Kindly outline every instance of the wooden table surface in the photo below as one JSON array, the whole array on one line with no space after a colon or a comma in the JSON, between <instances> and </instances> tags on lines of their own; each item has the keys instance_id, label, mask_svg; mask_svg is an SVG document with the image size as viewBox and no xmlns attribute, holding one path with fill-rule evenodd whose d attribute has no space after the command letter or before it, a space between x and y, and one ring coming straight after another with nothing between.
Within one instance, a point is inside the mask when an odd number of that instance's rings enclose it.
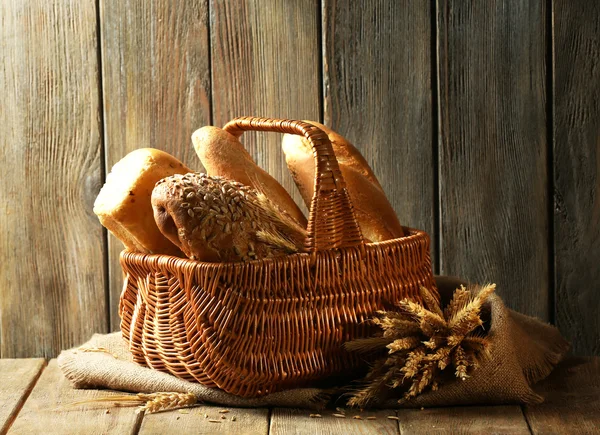
<instances>
[{"instance_id":1,"label":"wooden table surface","mask_svg":"<svg viewBox=\"0 0 600 435\"><path fill-rule=\"evenodd\" d=\"M536 387L537 391L546 397L545 403L537 406L483 406L418 409L414 410L346 411L346 418L335 417L332 410L321 411L321 418L311 418L309 410L289 409L248 409L225 407L203 406L148 415L137 413L135 408L115 407L108 403L72 404L94 398L110 396L116 392L92 390L74 390L57 367L56 360L46 361L42 359L0 359L0 432L14 434L66 434L71 433L100 434L164 434L174 432L178 434L211 434L215 433L248 434L429 434L436 433L487 434L589 434L600 433L600 358L577 358L563 362L548 379ZM228 408L227 414L218 412ZM220 423L209 422L213 418ZM352 418L358 414L362 419Z\"/></svg>"}]
</instances>

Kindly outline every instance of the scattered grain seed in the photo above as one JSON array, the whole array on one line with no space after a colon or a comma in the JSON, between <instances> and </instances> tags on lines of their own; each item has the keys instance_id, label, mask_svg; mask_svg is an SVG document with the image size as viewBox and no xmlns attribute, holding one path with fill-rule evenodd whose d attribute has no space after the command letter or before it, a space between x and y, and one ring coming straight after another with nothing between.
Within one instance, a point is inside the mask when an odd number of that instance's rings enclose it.
<instances>
[{"instance_id":1,"label":"scattered grain seed","mask_svg":"<svg viewBox=\"0 0 600 435\"><path fill-rule=\"evenodd\" d=\"M343 414L339 414L336 413L332 414L334 417L340 418L344 418L347 417Z\"/></svg>"},{"instance_id":2,"label":"scattered grain seed","mask_svg":"<svg viewBox=\"0 0 600 435\"><path fill-rule=\"evenodd\" d=\"M224 416L223 414L221 417L222 420L225 420L226 418L225 414Z\"/></svg>"},{"instance_id":3,"label":"scattered grain seed","mask_svg":"<svg viewBox=\"0 0 600 435\"><path fill-rule=\"evenodd\" d=\"M391 420L397 420L398 422L399 418L397 416L393 416L391 415L386 417Z\"/></svg>"},{"instance_id":4,"label":"scattered grain seed","mask_svg":"<svg viewBox=\"0 0 600 435\"><path fill-rule=\"evenodd\" d=\"M339 407L336 407L336 409L339 413L344 414L346 413L344 409Z\"/></svg>"},{"instance_id":5,"label":"scattered grain seed","mask_svg":"<svg viewBox=\"0 0 600 435\"><path fill-rule=\"evenodd\" d=\"M110 410L108 408L105 412L105 414L110 414Z\"/></svg>"},{"instance_id":6,"label":"scattered grain seed","mask_svg":"<svg viewBox=\"0 0 600 435\"><path fill-rule=\"evenodd\" d=\"M205 413L204 416L205 419L208 418L208 414Z\"/></svg>"},{"instance_id":7,"label":"scattered grain seed","mask_svg":"<svg viewBox=\"0 0 600 435\"><path fill-rule=\"evenodd\" d=\"M232 416L231 419L231 421L236 421L236 417L234 416Z\"/></svg>"},{"instance_id":8,"label":"scattered grain seed","mask_svg":"<svg viewBox=\"0 0 600 435\"><path fill-rule=\"evenodd\" d=\"M208 422L215 423L221 423L221 420L217 420L211 419L207 421L210 421Z\"/></svg>"},{"instance_id":9,"label":"scattered grain seed","mask_svg":"<svg viewBox=\"0 0 600 435\"><path fill-rule=\"evenodd\" d=\"M310 418L322 418L321 414L310 414Z\"/></svg>"},{"instance_id":10,"label":"scattered grain seed","mask_svg":"<svg viewBox=\"0 0 600 435\"><path fill-rule=\"evenodd\" d=\"M180 409L177 411L181 414L189 414L190 412L188 410Z\"/></svg>"},{"instance_id":11,"label":"scattered grain seed","mask_svg":"<svg viewBox=\"0 0 600 435\"><path fill-rule=\"evenodd\" d=\"M376 417L374 416L369 416L365 419L370 420L376 420Z\"/></svg>"},{"instance_id":12,"label":"scattered grain seed","mask_svg":"<svg viewBox=\"0 0 600 435\"><path fill-rule=\"evenodd\" d=\"M362 420L362 417L360 415L356 415L351 418L355 419Z\"/></svg>"}]
</instances>

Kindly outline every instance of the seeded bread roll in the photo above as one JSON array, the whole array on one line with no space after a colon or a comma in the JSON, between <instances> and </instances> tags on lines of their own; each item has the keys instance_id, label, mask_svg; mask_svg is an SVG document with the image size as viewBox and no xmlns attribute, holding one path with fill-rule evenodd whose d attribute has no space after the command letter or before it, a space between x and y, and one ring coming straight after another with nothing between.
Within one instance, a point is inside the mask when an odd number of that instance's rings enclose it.
<instances>
[{"instance_id":1,"label":"seeded bread roll","mask_svg":"<svg viewBox=\"0 0 600 435\"><path fill-rule=\"evenodd\" d=\"M192 136L194 147L208 175L215 176L221 176L241 183L263 193L282 210L286 212L302 226L306 227L307 223L306 218L294 201L280 183L257 165L238 139L229 133L219 128L211 126L206 126L196 131Z\"/></svg>"},{"instance_id":2,"label":"seeded bread roll","mask_svg":"<svg viewBox=\"0 0 600 435\"><path fill-rule=\"evenodd\" d=\"M184 175L174 175L158 182L152 194L152 203L155 221L164 235L190 258L194 260L216 262L231 262L251 260L288 254L301 251L306 237L306 231L301 227L288 215L267 199L265 195L240 183L199 173L192 173Z\"/></svg>"},{"instance_id":3,"label":"seeded bread roll","mask_svg":"<svg viewBox=\"0 0 600 435\"><path fill-rule=\"evenodd\" d=\"M123 243L127 249L142 253L153 254L161 254L182 256L181 251L162 234L154 222L151 200L152 191L157 181L168 176L190 172L188 168L175 158L167 153L156 149L146 148L136 150L130 153L113 166L94 204L94 212L98 217L101 223Z\"/></svg>"},{"instance_id":4,"label":"seeded bread roll","mask_svg":"<svg viewBox=\"0 0 600 435\"><path fill-rule=\"evenodd\" d=\"M352 201L356 217L364 237L373 242L378 242L405 236L404 232L395 212L389 202L380 184L365 159L355 147L344 138L327 127L314 121L306 121L320 128L328 135L346 183L347 190ZM283 138L282 145L288 167L307 206L310 207L314 191L314 159L312 149L307 139L301 136L285 134Z\"/></svg>"}]
</instances>

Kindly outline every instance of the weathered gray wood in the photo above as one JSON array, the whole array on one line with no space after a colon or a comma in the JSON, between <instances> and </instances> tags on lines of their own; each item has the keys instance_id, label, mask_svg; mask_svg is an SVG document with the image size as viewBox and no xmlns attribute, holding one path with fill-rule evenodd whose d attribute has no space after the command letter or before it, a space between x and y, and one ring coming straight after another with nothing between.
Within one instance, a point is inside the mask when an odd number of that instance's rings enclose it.
<instances>
[{"instance_id":1,"label":"weathered gray wood","mask_svg":"<svg viewBox=\"0 0 600 435\"><path fill-rule=\"evenodd\" d=\"M159 435L173 433L180 435L191 434L199 435L204 434L208 435L217 433L243 435L267 435L269 431L269 410L264 408L253 409L207 406L198 407L145 415L139 434L144 435L154 434ZM228 413L220 413L221 410L228 410ZM218 419L219 423L209 421Z\"/></svg>"},{"instance_id":2,"label":"weathered gray wood","mask_svg":"<svg viewBox=\"0 0 600 435\"><path fill-rule=\"evenodd\" d=\"M117 394L116 393L102 390L75 390L64 377L57 365L55 360L51 360L39 379L24 406L11 427L9 433L20 434L53 434L84 433L120 434L131 433L139 423L138 419L142 419L142 414L135 414L135 408L115 407L110 402L88 403L73 405L74 403Z\"/></svg>"},{"instance_id":3,"label":"weathered gray wood","mask_svg":"<svg viewBox=\"0 0 600 435\"><path fill-rule=\"evenodd\" d=\"M212 78L214 125L220 127L233 118L239 116L260 116L280 118L319 120L321 104L319 90L321 84L319 72L319 58L321 54L319 43L318 1L312 0L289 1L281 0L266 1L250 0L242 2L235 0L212 1L210 6L211 16ZM303 211L307 211L287 168L281 151L281 135L248 132L243 135L242 141L259 165L279 181L291 194Z\"/></svg>"},{"instance_id":4,"label":"weathered gray wood","mask_svg":"<svg viewBox=\"0 0 600 435\"><path fill-rule=\"evenodd\" d=\"M524 407L524 413L534 434L591 434L600 432L600 358L582 358L568 360L560 365L551 375L548 379L536 387L536 391L546 399L542 405L528 406Z\"/></svg>"},{"instance_id":5,"label":"weathered gray wood","mask_svg":"<svg viewBox=\"0 0 600 435\"><path fill-rule=\"evenodd\" d=\"M432 247L437 232L434 227L436 185L434 181L436 170L433 155L433 137L432 93L431 4L425 1L390 1L386 2L325 0L323 10L324 79L324 115L325 123L350 141L359 149L371 166L385 191L402 224L427 230L432 238Z\"/></svg>"},{"instance_id":6,"label":"weathered gray wood","mask_svg":"<svg viewBox=\"0 0 600 435\"><path fill-rule=\"evenodd\" d=\"M331 415L338 412L329 410L320 412L321 418L311 418L310 415L318 412L314 411L295 409L276 408L272 410L269 435L279 435L291 433L298 435L309 435L318 434L322 435L337 434L359 434L368 435L398 434L398 421L387 419L387 416L396 416L396 412L387 410L357 412L346 411L346 418L339 418ZM362 419L353 419L358 414ZM376 417L370 421L368 417Z\"/></svg>"},{"instance_id":7,"label":"weathered gray wood","mask_svg":"<svg viewBox=\"0 0 600 435\"><path fill-rule=\"evenodd\" d=\"M50 2L37 0L25 2L0 2L0 124L2 128L0 191L0 226L2 232L0 246L0 357L49 356L86 339L94 332L106 331L107 326L102 229L91 208L101 182L101 152L99 90L95 2Z\"/></svg>"},{"instance_id":8,"label":"weathered gray wood","mask_svg":"<svg viewBox=\"0 0 600 435\"><path fill-rule=\"evenodd\" d=\"M441 273L481 282L491 281L498 283L498 291L509 307L547 320L549 313L549 286L547 164L545 57L546 50L545 1L439 1L438 5L438 56L440 132L439 163L441 255Z\"/></svg>"},{"instance_id":9,"label":"weathered gray wood","mask_svg":"<svg viewBox=\"0 0 600 435\"><path fill-rule=\"evenodd\" d=\"M24 403L45 365L45 359L0 359L0 433L5 433L13 422Z\"/></svg>"},{"instance_id":10,"label":"weathered gray wood","mask_svg":"<svg viewBox=\"0 0 600 435\"><path fill-rule=\"evenodd\" d=\"M530 434L527 423L519 406L467 406L463 407L431 408L421 410L417 409L408 410L408 409L398 411L400 430L401 434L448 434L452 433L489 435L494 434Z\"/></svg>"},{"instance_id":11,"label":"weathered gray wood","mask_svg":"<svg viewBox=\"0 0 600 435\"><path fill-rule=\"evenodd\" d=\"M600 108L600 10L599 2L555 0L553 12L554 39L554 225L556 293L555 305L556 323L565 337L572 341L574 353L584 355L600 355L600 318L598 311L600 304Z\"/></svg>"},{"instance_id":12,"label":"weathered gray wood","mask_svg":"<svg viewBox=\"0 0 600 435\"><path fill-rule=\"evenodd\" d=\"M208 1L181 1L101 0L100 17L100 28L102 36L102 70L107 172L119 160L129 152L138 148L150 147L164 150L174 155L193 169L199 170L201 166L194 152L190 138L194 130L208 124L210 117L210 85L208 21ZM109 239L109 251L111 326L114 331L119 327L118 306L119 295L122 289L122 274L118 258L123 245L111 235Z\"/></svg>"}]
</instances>

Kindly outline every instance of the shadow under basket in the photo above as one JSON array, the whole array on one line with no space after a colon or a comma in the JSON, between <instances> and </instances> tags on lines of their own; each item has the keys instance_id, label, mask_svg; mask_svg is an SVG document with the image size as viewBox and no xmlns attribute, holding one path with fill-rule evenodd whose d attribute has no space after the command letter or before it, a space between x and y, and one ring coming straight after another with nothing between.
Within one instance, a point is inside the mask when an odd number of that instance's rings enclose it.
<instances>
[{"instance_id":1,"label":"shadow under basket","mask_svg":"<svg viewBox=\"0 0 600 435\"><path fill-rule=\"evenodd\" d=\"M121 330L136 363L243 397L256 397L286 389L307 386L330 376L351 376L364 367L365 357L349 353L343 347L344 341L371 336L374 328L367 320L378 310L390 307L401 298L419 299L419 286L425 286L437 294L431 266L429 237L425 232L405 227L406 237L378 243L364 243L346 189L328 138L320 129L304 122L253 118L239 118L224 126L230 133L239 135L244 130L277 131L304 135L313 145L318 174L309 219L306 253L237 263L208 263L162 255L149 255L123 251L120 256L125 280L120 302Z\"/></svg>"}]
</instances>

